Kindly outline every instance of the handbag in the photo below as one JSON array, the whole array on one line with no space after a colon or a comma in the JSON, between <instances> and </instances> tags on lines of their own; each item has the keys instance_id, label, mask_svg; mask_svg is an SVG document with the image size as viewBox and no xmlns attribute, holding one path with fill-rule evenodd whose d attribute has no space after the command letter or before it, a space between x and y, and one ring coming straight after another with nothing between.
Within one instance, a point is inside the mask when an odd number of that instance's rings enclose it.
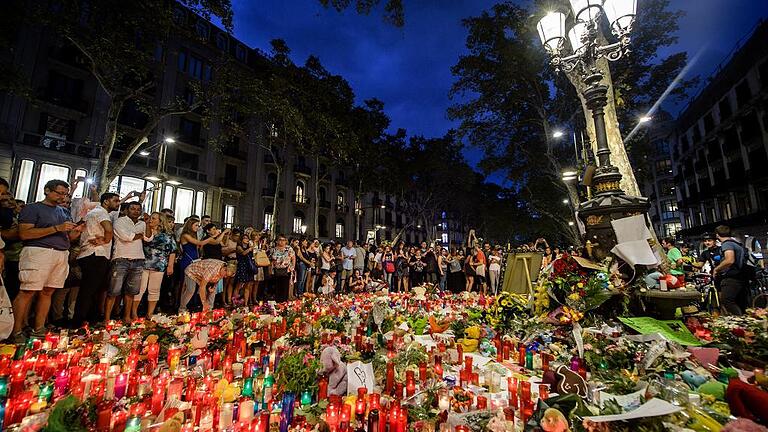
<instances>
[{"instance_id":1,"label":"handbag","mask_svg":"<svg viewBox=\"0 0 768 432\"><path fill-rule=\"evenodd\" d=\"M385 272L388 273L394 273L395 271L395 267L394 262L390 261L386 261L385 264Z\"/></svg>"},{"instance_id":2,"label":"handbag","mask_svg":"<svg viewBox=\"0 0 768 432\"><path fill-rule=\"evenodd\" d=\"M273 268L273 275L276 276L287 276L288 274L288 269L286 268Z\"/></svg>"},{"instance_id":3,"label":"handbag","mask_svg":"<svg viewBox=\"0 0 768 432\"><path fill-rule=\"evenodd\" d=\"M269 258L266 252L262 250L259 250L255 252L254 257L255 262L257 266L262 267L268 267L271 263Z\"/></svg>"},{"instance_id":4,"label":"handbag","mask_svg":"<svg viewBox=\"0 0 768 432\"><path fill-rule=\"evenodd\" d=\"M475 270L477 276L484 277L485 277L485 265L483 264L481 264L477 266Z\"/></svg>"}]
</instances>

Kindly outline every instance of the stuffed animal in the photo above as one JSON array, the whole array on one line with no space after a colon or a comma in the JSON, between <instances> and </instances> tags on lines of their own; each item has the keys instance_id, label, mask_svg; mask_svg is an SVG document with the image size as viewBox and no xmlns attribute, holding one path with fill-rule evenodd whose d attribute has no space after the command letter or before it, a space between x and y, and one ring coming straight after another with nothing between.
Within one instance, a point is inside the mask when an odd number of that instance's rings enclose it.
<instances>
[{"instance_id":1,"label":"stuffed animal","mask_svg":"<svg viewBox=\"0 0 768 432\"><path fill-rule=\"evenodd\" d=\"M322 373L328 376L328 395L345 395L347 391L347 368L345 363L341 359L341 355L337 348L333 346L327 346L322 352L320 358L322 366Z\"/></svg>"},{"instance_id":2,"label":"stuffed animal","mask_svg":"<svg viewBox=\"0 0 768 432\"><path fill-rule=\"evenodd\" d=\"M562 412L554 408L546 409L540 422L541 429L546 432L570 432L569 423Z\"/></svg>"},{"instance_id":3,"label":"stuffed animal","mask_svg":"<svg viewBox=\"0 0 768 432\"><path fill-rule=\"evenodd\" d=\"M694 390L709 380L706 376L696 374L696 373L690 370L687 370L681 373L682 380L687 383Z\"/></svg>"}]
</instances>

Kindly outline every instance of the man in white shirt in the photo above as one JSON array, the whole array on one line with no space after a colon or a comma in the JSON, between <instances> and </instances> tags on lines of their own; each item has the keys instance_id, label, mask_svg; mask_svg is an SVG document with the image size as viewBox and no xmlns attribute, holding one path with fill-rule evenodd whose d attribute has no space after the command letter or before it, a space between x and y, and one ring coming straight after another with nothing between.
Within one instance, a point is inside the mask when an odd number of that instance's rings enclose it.
<instances>
[{"instance_id":1,"label":"man in white shirt","mask_svg":"<svg viewBox=\"0 0 768 432\"><path fill-rule=\"evenodd\" d=\"M348 285L348 280L352 275L354 264L355 257L357 256L357 252L354 246L354 242L350 239L345 246L341 249L342 259L342 287L339 287L345 291Z\"/></svg>"},{"instance_id":2,"label":"man in white shirt","mask_svg":"<svg viewBox=\"0 0 768 432\"><path fill-rule=\"evenodd\" d=\"M98 296L104 286L108 272L112 249L113 237L113 227L110 213L117 211L120 205L119 194L107 192L100 196L100 205L90 210L83 219L85 225L81 238L80 252L77 258L83 275L80 287L78 291L72 323L72 328L80 327L85 321L95 322L98 317Z\"/></svg>"},{"instance_id":3,"label":"man in white shirt","mask_svg":"<svg viewBox=\"0 0 768 432\"><path fill-rule=\"evenodd\" d=\"M107 293L105 317L105 323L110 321L112 309L117 298L123 295L124 309L123 317L124 323L130 322L133 299L139 293L145 258L143 248L143 241L151 241L152 237L144 220L139 220L143 212L141 202L130 202L126 211L126 216L119 217L114 225L114 244L112 264L112 275Z\"/></svg>"}]
</instances>

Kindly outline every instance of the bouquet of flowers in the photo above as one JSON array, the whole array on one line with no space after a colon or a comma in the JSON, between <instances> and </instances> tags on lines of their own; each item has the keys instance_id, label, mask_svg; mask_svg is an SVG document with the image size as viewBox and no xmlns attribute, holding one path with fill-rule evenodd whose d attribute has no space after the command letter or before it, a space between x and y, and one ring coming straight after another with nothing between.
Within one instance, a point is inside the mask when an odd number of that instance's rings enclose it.
<instances>
[{"instance_id":1,"label":"bouquet of flowers","mask_svg":"<svg viewBox=\"0 0 768 432\"><path fill-rule=\"evenodd\" d=\"M501 292L486 310L486 320L491 326L499 332L508 332L513 328L520 317L529 317L529 303L527 295L508 293L510 292Z\"/></svg>"},{"instance_id":2,"label":"bouquet of flowers","mask_svg":"<svg viewBox=\"0 0 768 432\"><path fill-rule=\"evenodd\" d=\"M549 273L542 273L538 284L547 288L549 295L559 303L553 305L565 310L569 318L568 322L580 320L585 312L596 309L615 294L607 272L600 270L588 270L580 266L573 257L566 254L562 258L555 260Z\"/></svg>"}]
</instances>

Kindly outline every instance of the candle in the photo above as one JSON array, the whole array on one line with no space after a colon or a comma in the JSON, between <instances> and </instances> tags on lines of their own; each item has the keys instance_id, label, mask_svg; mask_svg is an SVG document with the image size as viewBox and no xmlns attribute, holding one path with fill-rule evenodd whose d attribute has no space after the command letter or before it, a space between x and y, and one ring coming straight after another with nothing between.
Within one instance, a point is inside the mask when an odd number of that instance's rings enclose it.
<instances>
[{"instance_id":1,"label":"candle","mask_svg":"<svg viewBox=\"0 0 768 432\"><path fill-rule=\"evenodd\" d=\"M434 372L438 380L442 380L443 375L442 358L441 356L435 356L435 359Z\"/></svg>"},{"instance_id":2,"label":"candle","mask_svg":"<svg viewBox=\"0 0 768 432\"><path fill-rule=\"evenodd\" d=\"M179 377L172 379L167 388L167 398L170 402L170 400L181 400L184 384L183 379Z\"/></svg>"},{"instance_id":3,"label":"candle","mask_svg":"<svg viewBox=\"0 0 768 432\"><path fill-rule=\"evenodd\" d=\"M457 363L460 364L464 361L463 350L463 345L459 343L457 344L456 344L458 355Z\"/></svg>"},{"instance_id":4,"label":"candle","mask_svg":"<svg viewBox=\"0 0 768 432\"><path fill-rule=\"evenodd\" d=\"M56 376L54 383L54 400L64 396L66 392L69 381L69 373L65 370L61 370Z\"/></svg>"},{"instance_id":5,"label":"candle","mask_svg":"<svg viewBox=\"0 0 768 432\"><path fill-rule=\"evenodd\" d=\"M409 370L407 371L406 372L406 394L409 398L415 394L415 385L414 372L413 370Z\"/></svg>"},{"instance_id":6,"label":"candle","mask_svg":"<svg viewBox=\"0 0 768 432\"><path fill-rule=\"evenodd\" d=\"M312 393L308 390L305 391L301 393L301 402L302 406L308 406L312 404Z\"/></svg>"},{"instance_id":7,"label":"candle","mask_svg":"<svg viewBox=\"0 0 768 432\"><path fill-rule=\"evenodd\" d=\"M225 430L231 425L233 421L234 409L234 405L231 403L224 403L221 407L219 411L219 430Z\"/></svg>"},{"instance_id":8,"label":"candle","mask_svg":"<svg viewBox=\"0 0 768 432\"><path fill-rule=\"evenodd\" d=\"M478 411L479 410L486 410L487 408L487 400L486 396L478 395L476 399L476 403Z\"/></svg>"},{"instance_id":9,"label":"candle","mask_svg":"<svg viewBox=\"0 0 768 432\"><path fill-rule=\"evenodd\" d=\"M181 348L177 347L173 347L168 349L167 360L168 367L170 372L173 373L179 365L181 353Z\"/></svg>"},{"instance_id":10,"label":"candle","mask_svg":"<svg viewBox=\"0 0 768 432\"><path fill-rule=\"evenodd\" d=\"M393 362L388 362L386 366L386 378L385 393L391 393L394 389L394 384L395 366Z\"/></svg>"},{"instance_id":11,"label":"candle","mask_svg":"<svg viewBox=\"0 0 768 432\"><path fill-rule=\"evenodd\" d=\"M518 350L518 362L519 366L523 367L525 366L526 356L526 349L524 345L520 343Z\"/></svg>"},{"instance_id":12,"label":"candle","mask_svg":"<svg viewBox=\"0 0 768 432\"><path fill-rule=\"evenodd\" d=\"M250 422L254 415L254 408L255 404L253 400L248 399L244 399L240 401L239 408L239 422Z\"/></svg>"},{"instance_id":13,"label":"candle","mask_svg":"<svg viewBox=\"0 0 768 432\"><path fill-rule=\"evenodd\" d=\"M125 395L128 382L128 374L124 373L119 373L115 379L114 388L114 398L119 400Z\"/></svg>"},{"instance_id":14,"label":"candle","mask_svg":"<svg viewBox=\"0 0 768 432\"><path fill-rule=\"evenodd\" d=\"M159 354L159 345L156 343L152 343L148 345L147 354L147 367L149 372L153 371L157 366Z\"/></svg>"},{"instance_id":15,"label":"candle","mask_svg":"<svg viewBox=\"0 0 768 432\"><path fill-rule=\"evenodd\" d=\"M427 367L426 362L422 362L420 363L419 364L419 373L420 379L423 385L426 384L427 378Z\"/></svg>"},{"instance_id":16,"label":"candle","mask_svg":"<svg viewBox=\"0 0 768 432\"><path fill-rule=\"evenodd\" d=\"M440 392L438 404L439 411L442 412L448 411L450 408L450 396L448 392L444 390Z\"/></svg>"},{"instance_id":17,"label":"candle","mask_svg":"<svg viewBox=\"0 0 768 432\"><path fill-rule=\"evenodd\" d=\"M110 430L112 415L113 401L109 400L105 400L97 405L96 426L96 432L109 432Z\"/></svg>"},{"instance_id":18,"label":"candle","mask_svg":"<svg viewBox=\"0 0 768 432\"><path fill-rule=\"evenodd\" d=\"M342 406L341 413L341 421L340 426L342 430L346 430L349 426L351 417L351 406L348 404L344 403Z\"/></svg>"},{"instance_id":19,"label":"candle","mask_svg":"<svg viewBox=\"0 0 768 432\"><path fill-rule=\"evenodd\" d=\"M549 388L547 384L539 384L538 387L539 394L539 398L542 400L547 400L549 396Z\"/></svg>"}]
</instances>

